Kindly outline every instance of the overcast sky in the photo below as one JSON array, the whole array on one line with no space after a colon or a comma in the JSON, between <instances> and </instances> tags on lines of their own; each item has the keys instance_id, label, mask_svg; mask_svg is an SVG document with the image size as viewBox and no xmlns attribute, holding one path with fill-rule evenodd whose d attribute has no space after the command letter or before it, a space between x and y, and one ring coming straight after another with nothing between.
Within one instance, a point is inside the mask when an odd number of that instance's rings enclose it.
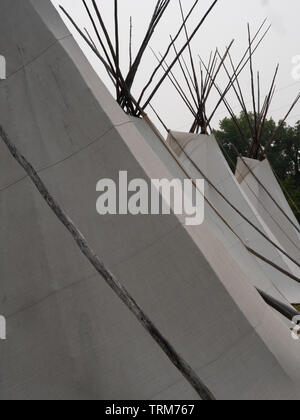
<instances>
[{"instance_id":1,"label":"overcast sky","mask_svg":"<svg viewBox=\"0 0 300 420\"><path fill-rule=\"evenodd\" d=\"M291 103L300 89L300 82L292 77L292 58L300 55L300 28L299 24L300 10L300 0L220 0L200 30L192 45L195 57L199 54L207 61L210 51L217 47L224 52L227 45L235 38L235 43L231 52L237 62L247 47L247 23L250 23L253 31L259 27L266 16L272 28L267 38L255 55L255 70L261 70L262 93L266 93L270 84L277 63L281 63L277 85L277 92L270 110L270 115L277 120L285 115ZM134 38L133 49L135 53L144 35L155 5L156 0L119 0L122 66L125 74L128 66L129 20L133 16L133 32ZM192 117L173 87L167 80L153 102L169 129L185 131L189 129L192 121ZM171 0L171 5L159 26L152 41L151 45L156 52L164 52L168 43L170 34L175 35L181 22L178 0ZM81 27L88 27L92 31L81 0L51 0L56 7L60 4L66 8ZM141 66L134 92L138 93L156 64L155 58L149 49ZM99 0L98 4L113 38L113 0ZM77 35L73 33L101 78L110 89L112 88L103 68ZM208 8L212 1L200 0L199 5L189 23L190 32ZM247 67L241 80L248 102L250 97L249 71ZM300 103L292 113L288 121L291 125L300 119ZM213 123L214 127L218 127L219 120L226 116L226 110L220 108ZM182 0L186 12L190 9L195 0ZM213 109L218 94L213 94L210 99L209 108ZM239 112L239 106L231 95L230 100L235 111ZM225 74L220 74L219 83L224 86L226 79ZM185 41L182 37L178 47ZM179 69L175 72L179 75Z\"/></svg>"}]
</instances>

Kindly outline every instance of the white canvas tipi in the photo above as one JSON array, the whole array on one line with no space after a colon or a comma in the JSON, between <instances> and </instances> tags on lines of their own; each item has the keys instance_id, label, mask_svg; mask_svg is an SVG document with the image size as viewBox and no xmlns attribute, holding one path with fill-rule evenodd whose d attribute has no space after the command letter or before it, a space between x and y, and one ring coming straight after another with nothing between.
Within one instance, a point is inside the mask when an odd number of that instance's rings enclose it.
<instances>
[{"instance_id":1,"label":"white canvas tipi","mask_svg":"<svg viewBox=\"0 0 300 420\"><path fill-rule=\"evenodd\" d=\"M280 244L275 237L249 203L247 197L240 187L222 153L214 136L198 135L184 133L170 132L168 142L178 156L182 164L192 178L204 176L227 198L228 202L207 182L206 189L206 197L228 223L244 244L281 268L300 278L300 271L298 267L282 254L246 221L249 221L279 246ZM263 260L255 258L256 262L273 285L273 293L277 290L291 303L297 302L300 298L300 285L296 282ZM251 270L248 259L254 259L249 256L246 261L237 254L235 256L236 261ZM263 289L259 276L248 274L256 287ZM243 219L228 203L236 207L247 220ZM237 251L233 247L233 252Z\"/></svg>"},{"instance_id":2,"label":"white canvas tipi","mask_svg":"<svg viewBox=\"0 0 300 420\"><path fill-rule=\"evenodd\" d=\"M283 248L300 263L300 226L293 212L290 207L282 190L267 159L260 161L254 159L244 158L239 158L236 173L237 179L255 211L263 220L266 225L272 232Z\"/></svg>"},{"instance_id":3,"label":"white canvas tipi","mask_svg":"<svg viewBox=\"0 0 300 420\"><path fill-rule=\"evenodd\" d=\"M1 0L0 7L2 22L0 28L0 50L7 59L7 79L0 83L0 123L21 152L30 160L49 189L109 268L125 285L140 305L177 350L191 365L218 399L300 399L300 361L299 342L294 341L287 326L262 299L253 287L248 275L219 237L216 229L207 223L201 229L185 226L182 217L173 215L160 216L98 215L96 211L96 184L99 179L108 178L117 182L120 170L127 170L130 179L141 179L184 177L184 173L155 135L142 120L134 121L122 111L91 67L48 0ZM0 145L0 313L6 316L8 329L7 341L0 341L0 399L58 399L196 399L197 395L157 346L79 252L62 226L46 205L24 172L10 155L1 140ZM220 223L219 229L227 232L229 238L234 235Z\"/></svg>"}]
</instances>

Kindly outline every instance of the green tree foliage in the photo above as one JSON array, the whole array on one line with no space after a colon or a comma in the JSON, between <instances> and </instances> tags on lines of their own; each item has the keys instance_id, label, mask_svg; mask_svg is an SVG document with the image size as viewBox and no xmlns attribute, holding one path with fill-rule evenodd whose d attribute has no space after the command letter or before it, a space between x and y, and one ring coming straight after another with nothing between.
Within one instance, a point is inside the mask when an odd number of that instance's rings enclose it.
<instances>
[{"instance_id":1,"label":"green tree foliage","mask_svg":"<svg viewBox=\"0 0 300 420\"><path fill-rule=\"evenodd\" d=\"M300 221L300 124L300 120L293 128L285 123L279 132L275 142L268 152L268 158L286 194L287 198L299 221ZM225 156L234 172L237 160L237 151L246 157L248 154L248 144L246 140L251 138L251 133L246 115L242 112L238 118L239 125L242 129L244 135L243 137L232 118L225 118L220 123L220 129L215 132L216 137L221 144L224 151ZM274 132L277 126L273 119L267 119L262 134L262 146L266 145ZM250 114L249 118L253 120L254 116Z\"/></svg>"}]
</instances>

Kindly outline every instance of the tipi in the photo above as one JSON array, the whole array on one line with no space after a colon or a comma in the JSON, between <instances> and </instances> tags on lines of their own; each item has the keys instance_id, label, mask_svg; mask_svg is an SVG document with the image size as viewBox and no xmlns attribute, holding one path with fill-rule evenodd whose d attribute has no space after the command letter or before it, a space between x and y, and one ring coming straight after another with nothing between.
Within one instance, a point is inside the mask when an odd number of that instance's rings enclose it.
<instances>
[{"instance_id":1,"label":"tipi","mask_svg":"<svg viewBox=\"0 0 300 420\"><path fill-rule=\"evenodd\" d=\"M19 149L32 163L45 183L111 270L120 278L140 304L178 350L193 367L218 399L300 399L300 374L299 343L293 340L289 330L279 316L263 301L245 272L208 222L200 229L185 226L179 216L98 216L95 207L97 181L105 177L117 181L120 170L127 170L130 178L168 178L186 176L165 145L142 119L134 120L123 112L93 70L51 4L48 0L1 0L0 52L7 58L7 80L0 82L0 104L1 124ZM0 399L197 399L196 394L133 317L80 254L27 177L0 141L0 213L1 217L0 282L0 312L6 316L8 324L8 340L0 343ZM220 222L219 230L230 237L234 234Z\"/></svg>"},{"instance_id":2,"label":"tipi","mask_svg":"<svg viewBox=\"0 0 300 420\"><path fill-rule=\"evenodd\" d=\"M300 263L300 226L293 212L290 207L279 183L268 160L264 159L263 161L247 158L239 158L236 173L237 179L248 198L251 204L267 226L273 232L281 246L285 249Z\"/></svg>"},{"instance_id":3,"label":"tipi","mask_svg":"<svg viewBox=\"0 0 300 420\"><path fill-rule=\"evenodd\" d=\"M224 102L235 121L235 117L229 104L226 99L226 93L232 88L236 93L242 105L244 100L238 78L241 72L246 66L249 61L252 67L252 55L264 38L269 28L260 35L265 25L265 20L252 39L249 31L249 45L245 53L231 76L225 64L225 59L229 56L233 67L233 62L230 52L232 42L222 58L218 50L211 56L208 66L201 60L200 78L186 67L181 66L181 70L195 75L195 79L192 84L186 76L185 80L189 86L189 91L195 96L200 98L197 108L193 108L193 115L201 115L200 122L194 126L200 127L202 120L201 135L195 134L193 127L189 134L170 131L168 138L168 143L182 165L192 179L203 177L206 181L206 195L208 206L215 211L214 219L210 220L212 227L218 226L215 219L227 224L236 237L236 247L226 246L234 255L237 262L244 266L244 270L249 270L249 276L256 287L265 290L265 285L261 281L261 277L254 273L249 260L253 259L273 286L273 296L280 295L291 304L300 301L300 277L299 250L289 253L273 230L266 224L264 220L255 210L234 176L221 150L213 133L209 136L210 122L220 103ZM210 117L206 103L212 87L216 88L221 98ZM224 67L229 77L229 83L224 94L217 83L217 77L222 67ZM240 245L251 253L246 259L237 253ZM193 55L190 48L191 68L195 68L193 61ZM264 118L260 114L256 121L260 121ZM261 112L268 109L269 103ZM255 132L261 133L258 126ZM204 69L207 74L204 78ZM201 86L198 92L197 86Z\"/></svg>"}]
</instances>

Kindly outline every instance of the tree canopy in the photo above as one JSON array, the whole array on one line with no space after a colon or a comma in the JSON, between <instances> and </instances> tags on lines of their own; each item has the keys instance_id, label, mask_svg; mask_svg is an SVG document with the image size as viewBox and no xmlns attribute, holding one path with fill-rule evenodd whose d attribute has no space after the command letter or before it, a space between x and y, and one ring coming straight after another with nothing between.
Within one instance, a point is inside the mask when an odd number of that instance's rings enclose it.
<instances>
[{"instance_id":1,"label":"tree canopy","mask_svg":"<svg viewBox=\"0 0 300 420\"><path fill-rule=\"evenodd\" d=\"M300 121L293 126L283 124L279 131L274 143L268 152L268 158L278 178L290 204L300 222L300 126ZM247 121L247 117L243 111L237 119L238 123L244 134L243 138L236 124L232 118L224 118L220 123L220 128L214 132L224 151L225 156L234 172L237 160L237 151L246 157L248 153L248 145L245 139L251 139L251 133ZM277 126L274 120L271 118L266 120L263 130L262 139L262 146L266 145ZM249 118L255 118L250 113Z\"/></svg>"}]
</instances>

